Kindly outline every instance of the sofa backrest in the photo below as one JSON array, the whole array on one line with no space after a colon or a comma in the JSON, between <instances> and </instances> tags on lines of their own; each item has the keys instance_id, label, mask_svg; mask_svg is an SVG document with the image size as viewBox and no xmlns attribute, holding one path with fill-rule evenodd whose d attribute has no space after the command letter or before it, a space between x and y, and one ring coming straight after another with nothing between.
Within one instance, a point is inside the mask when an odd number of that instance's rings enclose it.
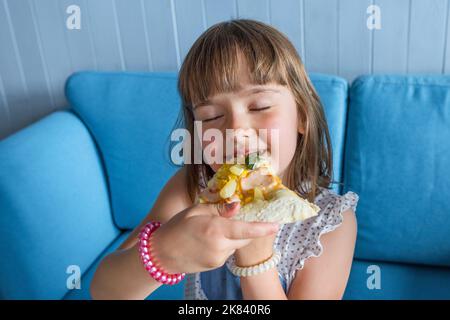
<instances>
[{"instance_id":1,"label":"sofa backrest","mask_svg":"<svg viewBox=\"0 0 450 320\"><path fill-rule=\"evenodd\" d=\"M363 259L450 266L450 76L413 76L376 75L359 77L352 85L350 91L350 101L344 165L345 190L356 191L360 197L357 210L358 226L358 236L355 257Z\"/></svg>"},{"instance_id":2,"label":"sofa backrest","mask_svg":"<svg viewBox=\"0 0 450 320\"><path fill-rule=\"evenodd\" d=\"M343 176L342 178L346 123L347 117L348 85L347 81L342 78L335 76L313 73L310 76L310 77L323 105L327 122L329 128L332 146L333 162L333 179L336 183L332 185L334 191L341 194L342 190Z\"/></svg>"},{"instance_id":3,"label":"sofa backrest","mask_svg":"<svg viewBox=\"0 0 450 320\"><path fill-rule=\"evenodd\" d=\"M170 73L80 72L72 75L66 82L66 95L71 107L78 115L89 129L97 142L103 157L110 187L114 219L117 226L123 229L133 229L146 216L163 186L178 168L171 163L169 155L170 134L176 123L180 106L180 101L176 87L176 74Z\"/></svg>"},{"instance_id":4,"label":"sofa backrest","mask_svg":"<svg viewBox=\"0 0 450 320\"><path fill-rule=\"evenodd\" d=\"M0 251L2 255L0 262L0 299L60 299L68 292L79 276L87 270L98 256L119 234L119 230L114 226L110 209L108 191L102 165L95 145L86 128L76 116L66 111L59 111L52 114L0 142Z\"/></svg>"},{"instance_id":5,"label":"sofa backrest","mask_svg":"<svg viewBox=\"0 0 450 320\"><path fill-rule=\"evenodd\" d=\"M105 163L112 197L112 204L115 221L119 228L132 229L146 216L163 186L178 168L171 163L169 155L169 138L180 112L180 100L177 89L177 73L167 73L79 72L71 76L66 83L66 95L71 107L87 126L97 142ZM347 82L341 78L334 76L312 74L311 78L324 104L325 111L330 128L335 155L334 162L334 173L337 180L341 179L343 148L347 103ZM334 189L339 190L337 184Z\"/></svg>"}]
</instances>

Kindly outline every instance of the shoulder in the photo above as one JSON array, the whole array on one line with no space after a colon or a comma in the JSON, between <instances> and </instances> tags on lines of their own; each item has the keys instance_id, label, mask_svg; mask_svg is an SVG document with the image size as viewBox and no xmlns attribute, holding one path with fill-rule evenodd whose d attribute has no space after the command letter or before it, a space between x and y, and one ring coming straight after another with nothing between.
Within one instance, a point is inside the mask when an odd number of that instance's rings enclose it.
<instances>
[{"instance_id":1,"label":"shoulder","mask_svg":"<svg viewBox=\"0 0 450 320\"><path fill-rule=\"evenodd\" d=\"M359 197L355 192L350 191L342 195L337 194L335 191L324 188L319 188L319 192L315 199L314 203L321 209L316 216L302 222L293 225L294 229L300 230L300 232L307 233L314 237L318 240L321 235L334 230L345 222L345 224L356 224L356 217L355 213L357 208Z\"/></svg>"},{"instance_id":2,"label":"shoulder","mask_svg":"<svg viewBox=\"0 0 450 320\"><path fill-rule=\"evenodd\" d=\"M342 195L337 194L332 190L324 188L320 188L319 193L316 197L314 203L320 207L318 215L304 221L291 224L284 225L280 239L279 246L288 245L285 251L286 259L289 260L286 271L288 283L293 280L297 270L302 269L309 258L321 256L324 251L334 251L330 249L324 249L329 247L329 243L334 243L338 246L345 246L353 250L357 227L355 214L359 197L356 193L350 191Z\"/></svg>"},{"instance_id":3,"label":"shoulder","mask_svg":"<svg viewBox=\"0 0 450 320\"><path fill-rule=\"evenodd\" d=\"M125 249L134 245L137 241L138 234L145 224L151 221L158 221L165 224L168 221L179 212L191 206L192 202L190 199L186 185L187 173L184 167L180 169L169 179L160 192L155 202L145 218L141 222L130 234L117 250Z\"/></svg>"},{"instance_id":4,"label":"shoulder","mask_svg":"<svg viewBox=\"0 0 450 320\"><path fill-rule=\"evenodd\" d=\"M320 192L314 201L321 209L316 217L313 218L312 224L317 226L319 234L318 245L325 246L328 239L334 239L345 236L351 239L356 232L357 227L356 214L357 205L359 200L359 196L355 192L349 191L342 195L337 194L335 191L324 188L320 188ZM318 248L319 254L320 254L323 248ZM335 232L329 232L337 229L339 229ZM319 238L323 235L322 239Z\"/></svg>"},{"instance_id":5,"label":"shoulder","mask_svg":"<svg viewBox=\"0 0 450 320\"><path fill-rule=\"evenodd\" d=\"M310 246L304 248L315 249L312 251L318 254L320 253L319 238L324 234L334 230L345 222L345 224L356 225L356 217L355 213L357 208L359 197L355 192L350 191L342 195L338 194L332 190L324 188L319 188L319 192L316 197L314 202L320 209L317 215L304 221L284 225L284 233L293 236L297 236L305 241L302 245L309 244ZM314 248L310 247L315 244L318 245Z\"/></svg>"},{"instance_id":6,"label":"shoulder","mask_svg":"<svg viewBox=\"0 0 450 320\"><path fill-rule=\"evenodd\" d=\"M353 191L349 191L342 195L337 194L335 191L325 188L319 187L319 192L314 201L322 210L318 214L327 214L333 212L342 213L350 209L354 212L356 212L356 208L359 200L359 196Z\"/></svg>"},{"instance_id":7,"label":"shoulder","mask_svg":"<svg viewBox=\"0 0 450 320\"><path fill-rule=\"evenodd\" d=\"M328 189L322 188L321 193L316 199L316 203L321 209L316 219L320 221L322 237L318 241L321 247L320 252L321 254L325 247L334 246L332 247L344 246L353 247L355 241L357 229L356 211L359 197L355 192L349 191L342 195L338 195L333 191ZM337 231L329 232L335 230Z\"/></svg>"},{"instance_id":8,"label":"shoulder","mask_svg":"<svg viewBox=\"0 0 450 320\"><path fill-rule=\"evenodd\" d=\"M341 196L332 191L325 189L316 201L322 209L314 219L311 224L317 228L310 236L301 253L293 259L294 263L290 267L288 277L290 284L289 299L341 299L344 293L350 272L353 259L357 230L356 218L355 213L359 195L351 191ZM297 277L299 270L302 276ZM308 259L315 256L317 259Z\"/></svg>"},{"instance_id":9,"label":"shoulder","mask_svg":"<svg viewBox=\"0 0 450 320\"><path fill-rule=\"evenodd\" d=\"M357 228L355 214L352 208L348 208L340 213L340 219L338 224L332 224L330 228L325 228L319 232L319 236L309 243L306 250L295 259L293 264L290 269L288 275L290 284L290 288L288 296L289 299L341 299L344 293L350 272L353 259L357 232ZM302 276L298 276L300 272Z\"/></svg>"},{"instance_id":10,"label":"shoulder","mask_svg":"<svg viewBox=\"0 0 450 320\"><path fill-rule=\"evenodd\" d=\"M150 213L154 218L158 218L162 222L166 222L172 218L177 213L192 205L187 188L187 172L185 167L182 167L171 177L161 191Z\"/></svg>"}]
</instances>

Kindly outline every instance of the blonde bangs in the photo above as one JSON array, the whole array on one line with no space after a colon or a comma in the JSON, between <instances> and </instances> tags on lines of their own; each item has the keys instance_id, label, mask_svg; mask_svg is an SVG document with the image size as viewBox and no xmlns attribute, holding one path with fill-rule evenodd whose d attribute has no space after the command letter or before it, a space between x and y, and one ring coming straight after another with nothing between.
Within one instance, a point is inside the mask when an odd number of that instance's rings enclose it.
<instances>
[{"instance_id":1,"label":"blonde bangs","mask_svg":"<svg viewBox=\"0 0 450 320\"><path fill-rule=\"evenodd\" d=\"M262 85L273 82L282 85L287 85L287 78L285 60L282 52L277 50L278 46L276 37L272 37L270 32L263 33L257 28L242 27L239 21L234 20L210 27L193 45L186 57L179 74L179 91L185 107L192 107L218 93L229 92L240 90L239 75L240 61L247 66L251 84Z\"/></svg>"}]
</instances>

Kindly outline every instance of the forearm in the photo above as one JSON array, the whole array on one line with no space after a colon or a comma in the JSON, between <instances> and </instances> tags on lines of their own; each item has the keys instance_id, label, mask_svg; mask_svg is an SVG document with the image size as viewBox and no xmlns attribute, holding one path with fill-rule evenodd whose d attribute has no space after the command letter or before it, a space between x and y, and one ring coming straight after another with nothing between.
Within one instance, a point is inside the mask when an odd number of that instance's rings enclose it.
<instances>
[{"instance_id":1,"label":"forearm","mask_svg":"<svg viewBox=\"0 0 450 320\"><path fill-rule=\"evenodd\" d=\"M245 277L240 277L241 288L244 300L287 300L287 297L284 291L278 275L278 272L276 268L272 268L267 271L253 276Z\"/></svg>"},{"instance_id":2,"label":"forearm","mask_svg":"<svg viewBox=\"0 0 450 320\"><path fill-rule=\"evenodd\" d=\"M130 247L132 248L117 251L112 253L104 258L95 272L90 289L91 295L93 299L130 299L143 300L161 285L158 281L154 280L146 271L141 262L137 246Z\"/></svg>"},{"instance_id":3,"label":"forearm","mask_svg":"<svg viewBox=\"0 0 450 320\"><path fill-rule=\"evenodd\" d=\"M284 291L278 275L278 272L277 268L272 268L264 272L256 275L240 278L241 288L244 301L245 300L287 300L287 297ZM235 254L236 264L239 266L252 266L260 263L268 259L273 253L273 246L266 245L256 249L249 249L245 252L241 251L237 251ZM267 243L272 244L274 240L271 240Z\"/></svg>"}]
</instances>

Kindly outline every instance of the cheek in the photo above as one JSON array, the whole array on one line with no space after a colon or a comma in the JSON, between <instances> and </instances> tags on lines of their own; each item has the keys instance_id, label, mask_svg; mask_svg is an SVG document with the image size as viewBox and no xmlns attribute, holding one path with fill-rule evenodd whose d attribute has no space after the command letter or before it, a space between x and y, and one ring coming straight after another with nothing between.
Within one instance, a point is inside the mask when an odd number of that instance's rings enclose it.
<instances>
[{"instance_id":1,"label":"cheek","mask_svg":"<svg viewBox=\"0 0 450 320\"><path fill-rule=\"evenodd\" d=\"M219 139L214 137L215 138L204 140L202 142L202 151L211 156L214 158L209 161L205 161L215 172L219 169L222 164L222 160L223 156L225 153L224 146L224 142ZM208 156L204 154L205 157Z\"/></svg>"},{"instance_id":2,"label":"cheek","mask_svg":"<svg viewBox=\"0 0 450 320\"><path fill-rule=\"evenodd\" d=\"M268 142L274 156L274 163L277 167L277 172L283 172L288 166L294 156L297 143L298 133L296 115L287 114L281 114L268 120L265 125L268 130ZM276 130L274 133L272 129Z\"/></svg>"},{"instance_id":3,"label":"cheek","mask_svg":"<svg viewBox=\"0 0 450 320\"><path fill-rule=\"evenodd\" d=\"M211 169L215 172L217 172L221 166L222 165L214 163L210 165Z\"/></svg>"}]
</instances>

